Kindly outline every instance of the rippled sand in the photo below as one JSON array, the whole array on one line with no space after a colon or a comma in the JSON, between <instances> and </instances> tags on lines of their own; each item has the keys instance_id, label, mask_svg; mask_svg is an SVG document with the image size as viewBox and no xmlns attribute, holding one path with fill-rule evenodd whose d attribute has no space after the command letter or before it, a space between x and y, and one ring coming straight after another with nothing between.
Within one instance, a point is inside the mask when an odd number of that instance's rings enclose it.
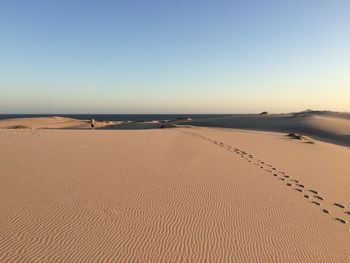
<instances>
[{"instance_id":1,"label":"rippled sand","mask_svg":"<svg viewBox=\"0 0 350 263\"><path fill-rule=\"evenodd\" d=\"M161 130L129 131L105 130L14 130L0 129L0 262L247 262L350 262L350 234L349 229L350 211L350 149L317 141L314 145L286 138L284 134L204 128L177 128Z\"/></svg>"}]
</instances>

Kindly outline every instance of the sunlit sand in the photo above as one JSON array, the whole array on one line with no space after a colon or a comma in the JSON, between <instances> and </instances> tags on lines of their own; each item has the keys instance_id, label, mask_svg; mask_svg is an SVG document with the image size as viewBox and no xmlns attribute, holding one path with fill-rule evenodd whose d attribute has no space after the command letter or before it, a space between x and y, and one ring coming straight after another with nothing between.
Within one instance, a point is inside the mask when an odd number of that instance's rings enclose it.
<instances>
[{"instance_id":1,"label":"sunlit sand","mask_svg":"<svg viewBox=\"0 0 350 263\"><path fill-rule=\"evenodd\" d=\"M297 139L288 137L286 132L259 131L193 126L176 123L165 129L151 129L158 126L159 122L138 123L150 129L138 130L135 123L127 129L127 124L97 122L97 130L89 130L88 122L62 118L31 118L0 121L0 195L0 262L188 262L350 262L350 234L349 230L350 212L350 148L308 136ZM321 118L319 126L325 127L333 134L341 133L339 125L332 130L324 125ZM191 124L198 125L211 124L221 122L214 119ZM228 126L227 117L221 126ZM115 130L122 124L122 130Z\"/></svg>"}]
</instances>

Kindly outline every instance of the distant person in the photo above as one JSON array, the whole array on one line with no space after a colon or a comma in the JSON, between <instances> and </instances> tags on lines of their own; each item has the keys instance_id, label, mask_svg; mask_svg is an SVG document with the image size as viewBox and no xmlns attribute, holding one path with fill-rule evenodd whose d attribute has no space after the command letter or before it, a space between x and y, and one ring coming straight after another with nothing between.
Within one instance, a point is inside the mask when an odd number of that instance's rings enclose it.
<instances>
[{"instance_id":1,"label":"distant person","mask_svg":"<svg viewBox=\"0 0 350 263\"><path fill-rule=\"evenodd\" d=\"M164 129L165 127L165 125L163 123L160 127L160 129Z\"/></svg>"},{"instance_id":2,"label":"distant person","mask_svg":"<svg viewBox=\"0 0 350 263\"><path fill-rule=\"evenodd\" d=\"M91 129L95 129L95 121L93 117L91 120Z\"/></svg>"}]
</instances>

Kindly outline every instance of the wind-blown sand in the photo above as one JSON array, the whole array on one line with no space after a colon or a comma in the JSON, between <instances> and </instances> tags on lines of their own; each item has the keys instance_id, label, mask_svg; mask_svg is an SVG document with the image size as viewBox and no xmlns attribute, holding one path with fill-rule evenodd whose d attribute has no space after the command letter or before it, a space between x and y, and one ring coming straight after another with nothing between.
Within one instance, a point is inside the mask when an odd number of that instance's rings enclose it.
<instances>
[{"instance_id":1,"label":"wind-blown sand","mask_svg":"<svg viewBox=\"0 0 350 263\"><path fill-rule=\"evenodd\" d=\"M349 230L350 212L350 148L318 141L312 144L288 138L285 133L250 131L216 128L179 128L160 130L66 130L35 129L35 118L27 122L18 122L11 125L28 125L33 129L0 129L0 262L188 262L350 262L350 234ZM0 122L0 126L9 127L6 119Z\"/></svg>"}]
</instances>

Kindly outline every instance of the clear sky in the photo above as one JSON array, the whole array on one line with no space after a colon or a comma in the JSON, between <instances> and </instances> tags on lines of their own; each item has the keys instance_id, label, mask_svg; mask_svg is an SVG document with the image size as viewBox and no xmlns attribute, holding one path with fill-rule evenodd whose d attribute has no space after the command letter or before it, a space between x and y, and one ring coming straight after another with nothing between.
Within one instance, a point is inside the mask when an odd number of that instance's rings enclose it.
<instances>
[{"instance_id":1,"label":"clear sky","mask_svg":"<svg viewBox=\"0 0 350 263\"><path fill-rule=\"evenodd\" d=\"M310 108L350 111L350 0L279 0L271 1L181 0L99 0L0 0L0 113L241 113L266 111L275 112L297 111Z\"/></svg>"}]
</instances>

